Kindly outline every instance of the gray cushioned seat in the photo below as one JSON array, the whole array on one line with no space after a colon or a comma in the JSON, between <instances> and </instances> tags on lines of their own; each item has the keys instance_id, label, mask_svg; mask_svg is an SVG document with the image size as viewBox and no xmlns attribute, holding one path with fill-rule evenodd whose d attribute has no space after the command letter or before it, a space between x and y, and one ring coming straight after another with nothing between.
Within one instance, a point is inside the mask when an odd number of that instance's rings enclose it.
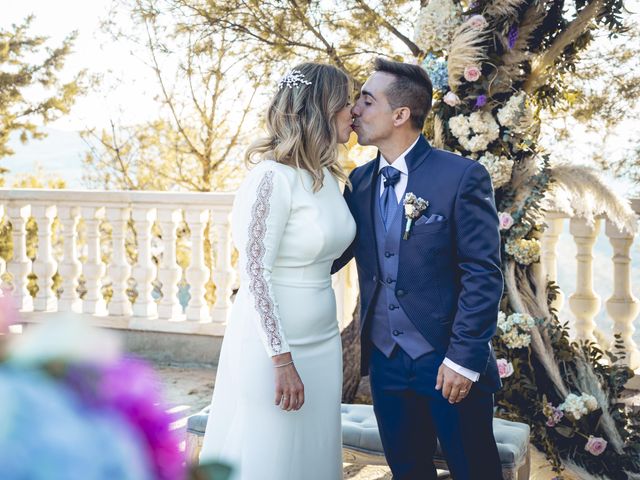
<instances>
[{"instance_id":1,"label":"gray cushioned seat","mask_svg":"<svg viewBox=\"0 0 640 480\"><path fill-rule=\"evenodd\" d=\"M343 448L345 452L345 460L352 463L371 464L385 464L382 446L373 409L371 405L342 404ZM494 418L494 434L498 448L505 479L514 479L523 480L529 477L529 440L530 428L526 424ZM433 460L437 467L446 469L446 461L439 444Z\"/></svg>"}]
</instances>

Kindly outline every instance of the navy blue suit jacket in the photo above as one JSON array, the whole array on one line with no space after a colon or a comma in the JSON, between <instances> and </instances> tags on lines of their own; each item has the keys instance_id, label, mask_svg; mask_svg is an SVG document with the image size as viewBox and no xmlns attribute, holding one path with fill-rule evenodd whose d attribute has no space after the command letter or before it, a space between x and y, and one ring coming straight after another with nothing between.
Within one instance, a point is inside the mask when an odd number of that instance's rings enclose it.
<instances>
[{"instance_id":1,"label":"navy blue suit jacket","mask_svg":"<svg viewBox=\"0 0 640 480\"><path fill-rule=\"evenodd\" d=\"M406 190L428 201L429 205L423 215L438 214L444 218L440 221L412 226L409 238L401 241L396 289L398 301L416 328L437 351L459 365L480 373L479 385L490 391L496 391L501 385L494 354L489 342L496 331L498 310L503 288L503 278L500 266L500 245L499 226L490 176L481 164L452 153L432 148L424 137L420 136L418 142L406 157L409 174ZM379 153L377 158L353 170L350 176L352 188L345 188L344 196L357 225L357 233L354 242L334 264L334 273L342 267L355 256L358 271L361 306L362 374L367 376L371 343L368 338L368 320L370 307L381 286L373 218L379 195L378 168ZM407 222L403 214L402 232Z\"/></svg>"}]
</instances>

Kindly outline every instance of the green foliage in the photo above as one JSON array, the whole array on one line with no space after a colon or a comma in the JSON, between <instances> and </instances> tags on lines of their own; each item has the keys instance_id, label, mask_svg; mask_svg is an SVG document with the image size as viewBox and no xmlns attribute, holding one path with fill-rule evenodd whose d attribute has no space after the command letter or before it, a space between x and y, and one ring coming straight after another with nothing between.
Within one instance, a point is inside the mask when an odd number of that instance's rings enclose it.
<instances>
[{"instance_id":1,"label":"green foliage","mask_svg":"<svg viewBox=\"0 0 640 480\"><path fill-rule=\"evenodd\" d=\"M81 84L82 72L67 83L61 81L60 73L71 50L75 37L75 33L67 37L60 46L54 48L47 46L47 38L30 33L33 17L28 17L21 24L13 25L8 29L0 29L0 158L14 153L7 145L11 134L15 132L19 133L21 141L25 143L31 138L42 138L44 134L37 126L38 122L47 123L68 112L77 97L84 90ZM33 93L35 86L44 93L39 97ZM2 168L0 175L7 172Z\"/></svg>"}]
</instances>

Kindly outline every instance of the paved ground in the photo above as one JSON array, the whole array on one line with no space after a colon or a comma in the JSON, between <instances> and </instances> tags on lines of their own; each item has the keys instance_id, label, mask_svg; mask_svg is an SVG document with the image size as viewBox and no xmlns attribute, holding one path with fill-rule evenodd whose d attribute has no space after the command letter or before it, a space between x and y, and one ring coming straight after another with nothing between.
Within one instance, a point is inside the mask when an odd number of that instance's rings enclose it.
<instances>
[{"instance_id":1,"label":"paved ground","mask_svg":"<svg viewBox=\"0 0 640 480\"><path fill-rule=\"evenodd\" d=\"M166 396L170 404L175 406L171 410L178 414L179 419L176 423L176 427L184 431L186 427L186 421L187 417L197 412L210 403L215 379L215 368L200 368L196 367L186 368L182 366L156 365L156 370L159 374L164 386ZM364 466L344 464L344 479L349 480L391 480L391 475L387 467L375 466ZM541 453L532 447L532 457L531 480L550 480L555 476ZM574 477L566 475L566 479L570 480Z\"/></svg>"}]
</instances>

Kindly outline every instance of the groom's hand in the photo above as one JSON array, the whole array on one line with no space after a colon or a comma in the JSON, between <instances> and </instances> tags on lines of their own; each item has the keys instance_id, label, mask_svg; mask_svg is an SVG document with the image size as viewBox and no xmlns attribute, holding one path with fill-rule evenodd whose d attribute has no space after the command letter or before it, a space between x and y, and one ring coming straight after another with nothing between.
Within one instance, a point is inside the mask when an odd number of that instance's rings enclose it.
<instances>
[{"instance_id":1,"label":"groom's hand","mask_svg":"<svg viewBox=\"0 0 640 480\"><path fill-rule=\"evenodd\" d=\"M469 393L473 382L445 365L443 363L438 371L436 386L436 390L442 389L442 396L452 404L458 403L464 399Z\"/></svg>"}]
</instances>

